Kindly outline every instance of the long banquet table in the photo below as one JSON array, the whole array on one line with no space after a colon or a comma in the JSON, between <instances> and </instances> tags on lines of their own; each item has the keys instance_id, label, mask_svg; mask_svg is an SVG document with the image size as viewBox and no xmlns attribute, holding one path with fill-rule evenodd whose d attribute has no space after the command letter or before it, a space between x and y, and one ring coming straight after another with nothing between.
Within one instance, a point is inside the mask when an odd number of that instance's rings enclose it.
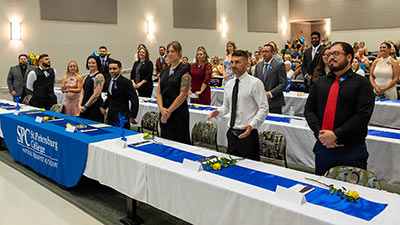
<instances>
[{"instance_id":1,"label":"long banquet table","mask_svg":"<svg viewBox=\"0 0 400 225\"><path fill-rule=\"evenodd\" d=\"M130 197L148 204L167 212L193 224L305 224L396 224L400 219L398 211L400 207L400 199L399 195L334 180L277 166L249 160L240 160L237 165L214 172L208 171L196 172L183 167L181 161L185 158L211 156L209 155L226 156L222 153L158 138L155 139L163 144L153 143L149 145L140 147L124 147L120 138L107 138L88 144L88 152L84 175L94 179ZM275 193L277 186L290 187L298 182L314 186L317 189L306 196L307 202L301 205L284 200ZM337 186L344 186L359 193L362 198L355 205L330 194L318 184L305 179L306 177ZM248 181L242 180L243 176L230 176L235 173L235 169L261 175L255 184L253 180ZM143 134L128 134L126 143L131 144L143 141ZM9 115L14 111L0 108L0 115ZM14 128L2 127L3 134ZM68 161L74 161L76 158L64 158ZM62 152L69 151L69 149L58 149Z\"/></svg>"},{"instance_id":2,"label":"long banquet table","mask_svg":"<svg viewBox=\"0 0 400 225\"><path fill-rule=\"evenodd\" d=\"M182 163L165 158L180 156L173 149L171 157L166 154L158 155L131 148L122 148L119 141L115 139L89 144L89 150L88 161L86 166L85 175L117 190L124 194L158 208L193 224L318 224L396 224L400 217L397 210L400 206L400 199L399 195L342 182L277 166L249 160L238 161L238 166L249 169L257 173L261 172L266 174L264 182L269 183L270 176L278 176L282 178L317 186L316 183L305 180L306 176L323 182L356 190L362 196L370 201L388 204L384 210L370 221L352 216L339 211L310 203L299 205L280 199L274 191L259 187L255 185L226 177L206 171L198 172L183 168ZM175 142L159 138L155 139L166 147L181 149L191 154L226 156L225 154ZM141 134L128 136L128 143L135 143L144 140ZM313 200L307 197L307 201Z\"/></svg>"},{"instance_id":3,"label":"long banquet table","mask_svg":"<svg viewBox=\"0 0 400 225\"><path fill-rule=\"evenodd\" d=\"M366 140L369 154L368 169L375 173L379 179L387 183L400 185L400 166L398 163L400 160L400 130L369 126L369 134ZM266 130L281 132L286 137L287 145L287 149L286 153L288 162L290 162L314 168L314 155L312 151L313 146L316 140L312 132L307 125L305 119L297 116L292 119L288 116L275 114L270 114L258 130L260 132ZM228 130L229 114L224 117L213 118L212 121L216 122L218 126L218 130L217 141L219 145L227 146L226 131ZM190 128L192 128L196 122L206 119L213 107L203 105L200 109L190 108ZM143 114L149 111L159 111L154 99L145 99L141 98L138 116L138 122Z\"/></svg>"}]
</instances>

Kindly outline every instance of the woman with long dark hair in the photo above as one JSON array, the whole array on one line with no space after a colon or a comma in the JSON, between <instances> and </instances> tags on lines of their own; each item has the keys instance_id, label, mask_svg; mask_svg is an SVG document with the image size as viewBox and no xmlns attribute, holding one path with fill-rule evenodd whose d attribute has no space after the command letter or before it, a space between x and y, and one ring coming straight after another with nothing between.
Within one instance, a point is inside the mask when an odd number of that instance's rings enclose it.
<instances>
[{"instance_id":1,"label":"woman with long dark hair","mask_svg":"<svg viewBox=\"0 0 400 225\"><path fill-rule=\"evenodd\" d=\"M103 102L101 95L102 90L104 85L104 76L99 72L101 65L100 58L96 56L92 55L87 58L86 67L89 71L89 74L84 78L83 85L83 93L81 96L80 104L81 106L80 110L81 112L80 117L103 123L104 121L104 115L101 113L100 108Z\"/></svg>"}]
</instances>

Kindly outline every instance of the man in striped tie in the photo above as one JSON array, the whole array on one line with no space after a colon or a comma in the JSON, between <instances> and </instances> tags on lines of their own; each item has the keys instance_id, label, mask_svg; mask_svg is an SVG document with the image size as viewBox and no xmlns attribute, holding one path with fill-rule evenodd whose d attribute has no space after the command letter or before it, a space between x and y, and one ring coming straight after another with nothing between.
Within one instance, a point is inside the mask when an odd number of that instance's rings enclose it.
<instances>
[{"instance_id":1,"label":"man in striped tie","mask_svg":"<svg viewBox=\"0 0 400 225\"><path fill-rule=\"evenodd\" d=\"M315 153L315 174L322 175L332 167L342 165L349 166L353 166L366 169L367 165L368 154L365 141L368 131L368 124L372 114L375 100L373 90L371 85L367 79L353 72L351 68L351 64L354 54L352 46L344 42L336 42L332 46L328 54L328 63L331 71L327 76L323 76L318 79L312 87L306 104L304 113L309 126L312 129L317 140L312 151Z\"/></svg>"}]
</instances>

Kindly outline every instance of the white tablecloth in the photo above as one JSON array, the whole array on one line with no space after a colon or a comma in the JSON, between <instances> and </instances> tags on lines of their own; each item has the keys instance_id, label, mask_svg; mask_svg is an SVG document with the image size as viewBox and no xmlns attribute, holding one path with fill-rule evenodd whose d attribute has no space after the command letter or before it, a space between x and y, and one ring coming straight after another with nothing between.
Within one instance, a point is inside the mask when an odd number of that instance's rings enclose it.
<instances>
[{"instance_id":1,"label":"white tablecloth","mask_svg":"<svg viewBox=\"0 0 400 225\"><path fill-rule=\"evenodd\" d=\"M25 111L36 109L38 109L37 108L30 106L22 104L19 104L20 108L20 112ZM17 110L9 110L0 108L0 114L13 113ZM0 103L7 103L11 105L16 105L16 103L15 102L3 99L0 99ZM2 129L0 129L0 137L3 137L3 134ZM0 128L1 128L1 124L0 123Z\"/></svg>"},{"instance_id":2,"label":"white tablecloth","mask_svg":"<svg viewBox=\"0 0 400 225\"><path fill-rule=\"evenodd\" d=\"M381 181L392 184L400 185L400 166L398 162L400 162L400 139L378 137L369 135L366 140L368 152L369 152L368 169L375 173ZM312 150L316 140L313 134L304 121L299 124L293 124L266 120L258 129L259 132L266 130L281 132L286 137L287 143L287 160L290 162L310 167L315 167L314 163L315 159ZM211 120L216 122L218 126L218 130L217 141L219 145L227 146L226 133L228 129L229 117L229 113L227 116L214 118ZM190 121L189 125L191 129L197 121L206 120L210 112L201 110L190 109ZM157 105L153 103L148 103L141 100L139 109L138 118L139 123L143 113L150 111L158 111ZM392 129L374 127L370 126L369 129L399 133L400 131ZM288 117L283 115L271 114L278 117Z\"/></svg>"},{"instance_id":3,"label":"white tablecloth","mask_svg":"<svg viewBox=\"0 0 400 225\"><path fill-rule=\"evenodd\" d=\"M229 225L238 224L242 225L249 224L302 224L306 225L313 224L397 224L400 219L400 196L398 195L346 183L268 164L247 160L239 161L238 165L296 180L306 183L311 183L305 177L313 178L339 187L343 186L359 192L361 196L369 200L389 204L385 210L369 222L346 214L323 207L307 203L300 206L280 199L274 192L207 172L196 172L185 169L182 164L129 148L124 150L117 139L89 145L89 153L85 175L96 179L128 196L149 204L193 224L216 224ZM202 149L198 147L182 144L158 138L163 144L171 146L187 151L207 156L224 154ZM129 137L128 144L142 140L142 134Z\"/></svg>"},{"instance_id":4,"label":"white tablecloth","mask_svg":"<svg viewBox=\"0 0 400 225\"><path fill-rule=\"evenodd\" d=\"M123 148L119 137L114 139L88 144L88 156L84 175L99 181L134 199L144 202L194 224L238 224L242 225L251 224L353 224L383 224L387 225L396 224L400 221L400 199L399 195L333 180L277 166L249 160L238 161L238 165L260 171L315 185L304 179L306 176L339 187L344 186L359 193L361 197L369 200L388 204L385 210L369 222L334 210L308 203L297 205L280 199L274 192L234 180L206 172L194 172L183 168L182 164L129 148ZM223 156L224 154L159 138L156 139L166 145L206 156L214 155ZM142 134L128 136L128 144L144 140ZM12 111L0 109L0 113L12 112Z\"/></svg>"}]
</instances>

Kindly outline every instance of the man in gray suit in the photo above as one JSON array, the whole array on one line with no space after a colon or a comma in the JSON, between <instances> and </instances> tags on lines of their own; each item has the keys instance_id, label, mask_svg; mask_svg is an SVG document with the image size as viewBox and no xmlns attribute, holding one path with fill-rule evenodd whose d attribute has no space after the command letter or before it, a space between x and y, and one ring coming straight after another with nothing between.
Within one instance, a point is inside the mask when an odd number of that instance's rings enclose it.
<instances>
[{"instance_id":1,"label":"man in gray suit","mask_svg":"<svg viewBox=\"0 0 400 225\"><path fill-rule=\"evenodd\" d=\"M269 112L272 113L282 114L282 108L285 104L283 93L287 86L287 80L286 71L284 63L278 61L273 57L275 53L274 48L271 44L266 44L263 48L262 55L263 53L263 61L257 64L255 70L255 74L254 76L258 78L263 82L266 95L268 100L269 106Z\"/></svg>"},{"instance_id":2,"label":"man in gray suit","mask_svg":"<svg viewBox=\"0 0 400 225\"><path fill-rule=\"evenodd\" d=\"M35 68L34 66L26 64L28 63L28 59L27 55L23 54L22 54L18 56L19 64L15 66L10 67L9 74L8 72L7 82L8 86L11 96L21 96L20 101L21 103L24 96L25 96L25 92L24 89L26 81L26 77L29 72Z\"/></svg>"}]
</instances>

